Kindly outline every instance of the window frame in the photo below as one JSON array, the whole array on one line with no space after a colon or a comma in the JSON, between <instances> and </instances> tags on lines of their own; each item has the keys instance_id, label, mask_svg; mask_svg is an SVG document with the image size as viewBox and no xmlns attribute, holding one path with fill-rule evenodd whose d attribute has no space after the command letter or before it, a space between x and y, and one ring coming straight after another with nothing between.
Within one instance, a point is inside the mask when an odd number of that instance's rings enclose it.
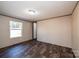
<instances>
[{"instance_id":1,"label":"window frame","mask_svg":"<svg viewBox=\"0 0 79 59\"><path fill-rule=\"evenodd\" d=\"M23 27L23 23L18 21L10 21L9 24L11 26L9 28L10 29L10 38L18 38L18 37L22 37L22 30L23 28L22 27ZM13 26L12 23L15 23L18 24L19 27L17 28L17 26L16 25L14 25L15 26L15 28L12 27ZM14 35L12 34L12 31L14 31L13 33L18 34L18 33L21 33L19 35ZM15 33L16 32L16 33Z\"/></svg>"}]
</instances>

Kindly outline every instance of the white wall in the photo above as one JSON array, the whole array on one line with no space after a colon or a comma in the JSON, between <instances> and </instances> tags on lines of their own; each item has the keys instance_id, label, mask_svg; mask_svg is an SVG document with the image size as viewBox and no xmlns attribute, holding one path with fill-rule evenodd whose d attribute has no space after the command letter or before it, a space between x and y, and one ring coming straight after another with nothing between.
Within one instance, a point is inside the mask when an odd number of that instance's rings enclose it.
<instances>
[{"instance_id":1,"label":"white wall","mask_svg":"<svg viewBox=\"0 0 79 59\"><path fill-rule=\"evenodd\" d=\"M70 43L72 43L71 38L71 19L72 21L71 16L63 16L65 17L61 17L47 20L43 21L41 21L37 22L37 40L40 41L49 43L58 45L62 46L69 47L71 48L72 44Z\"/></svg>"},{"instance_id":2,"label":"white wall","mask_svg":"<svg viewBox=\"0 0 79 59\"><path fill-rule=\"evenodd\" d=\"M72 22L73 26L72 28L73 30L73 40L72 43L73 41L72 45L73 43L72 47L73 45L73 50L77 58L78 56L79 58L79 2L72 16L73 18L73 24Z\"/></svg>"},{"instance_id":3,"label":"white wall","mask_svg":"<svg viewBox=\"0 0 79 59\"><path fill-rule=\"evenodd\" d=\"M32 39L32 23L30 22L23 21L16 19L8 17L2 16L0 14L0 48L12 45L18 43ZM9 23L11 20L16 21L22 22L23 24L23 36L18 38L10 38L9 24Z\"/></svg>"}]
</instances>

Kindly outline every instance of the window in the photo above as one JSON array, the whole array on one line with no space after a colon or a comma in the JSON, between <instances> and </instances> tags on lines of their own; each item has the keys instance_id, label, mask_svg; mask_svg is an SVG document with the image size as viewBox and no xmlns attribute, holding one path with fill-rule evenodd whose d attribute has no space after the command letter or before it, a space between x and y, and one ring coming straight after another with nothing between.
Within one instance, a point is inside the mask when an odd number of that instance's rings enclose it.
<instances>
[{"instance_id":1,"label":"window","mask_svg":"<svg viewBox=\"0 0 79 59\"><path fill-rule=\"evenodd\" d=\"M11 21L10 22L10 38L21 37L22 35L22 23L21 22Z\"/></svg>"}]
</instances>

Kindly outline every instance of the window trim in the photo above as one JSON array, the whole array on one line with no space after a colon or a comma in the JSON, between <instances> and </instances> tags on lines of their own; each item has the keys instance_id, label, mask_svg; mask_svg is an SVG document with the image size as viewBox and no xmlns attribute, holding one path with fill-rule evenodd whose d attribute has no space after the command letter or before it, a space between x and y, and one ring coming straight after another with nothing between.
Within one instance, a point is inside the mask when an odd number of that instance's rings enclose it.
<instances>
[{"instance_id":1,"label":"window trim","mask_svg":"<svg viewBox=\"0 0 79 59\"><path fill-rule=\"evenodd\" d=\"M10 33L10 38L15 38L22 37L22 31L23 23L18 21L10 21L9 23L10 27L9 27L10 30L9 29ZM10 26L12 26L11 22L15 22L18 23L20 28L13 28ZM13 30L17 31L17 33L14 32L16 35L12 36L12 32L11 31ZM19 29L20 31L19 30L20 34L18 35L17 36L18 32Z\"/></svg>"}]
</instances>

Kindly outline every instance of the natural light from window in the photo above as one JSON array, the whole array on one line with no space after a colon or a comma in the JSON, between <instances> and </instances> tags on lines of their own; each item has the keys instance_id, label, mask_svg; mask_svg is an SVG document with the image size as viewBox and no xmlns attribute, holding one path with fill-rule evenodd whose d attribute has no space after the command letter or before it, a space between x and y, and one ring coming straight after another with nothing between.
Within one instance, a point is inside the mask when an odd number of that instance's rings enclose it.
<instances>
[{"instance_id":1,"label":"natural light from window","mask_svg":"<svg viewBox=\"0 0 79 59\"><path fill-rule=\"evenodd\" d=\"M22 37L22 22L10 21L10 38Z\"/></svg>"}]
</instances>

